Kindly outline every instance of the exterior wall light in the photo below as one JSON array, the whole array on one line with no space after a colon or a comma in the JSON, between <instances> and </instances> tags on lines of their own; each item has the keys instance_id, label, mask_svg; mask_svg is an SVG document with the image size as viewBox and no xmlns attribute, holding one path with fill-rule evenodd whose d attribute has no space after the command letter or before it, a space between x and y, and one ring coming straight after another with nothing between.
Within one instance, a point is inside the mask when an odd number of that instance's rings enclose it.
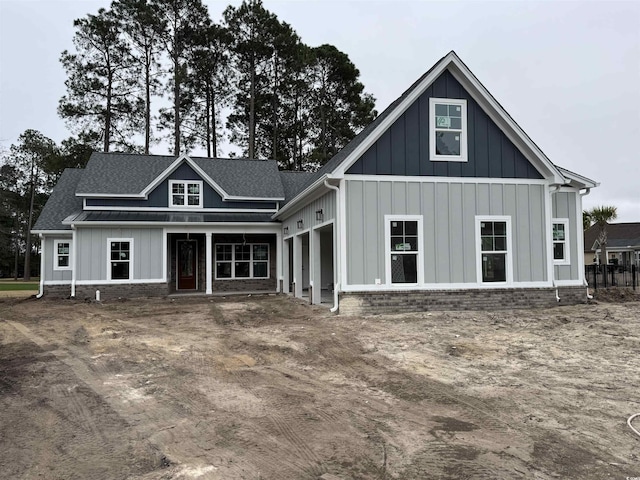
<instances>
[{"instance_id":1,"label":"exterior wall light","mask_svg":"<svg viewBox=\"0 0 640 480\"><path fill-rule=\"evenodd\" d=\"M316 216L316 220L318 221L322 221L324 217L323 213L323 209L320 209L315 212Z\"/></svg>"},{"instance_id":2,"label":"exterior wall light","mask_svg":"<svg viewBox=\"0 0 640 480\"><path fill-rule=\"evenodd\" d=\"M289 227L287 226L288 227L284 227L283 232L285 235L289 233Z\"/></svg>"},{"instance_id":3,"label":"exterior wall light","mask_svg":"<svg viewBox=\"0 0 640 480\"><path fill-rule=\"evenodd\" d=\"M297 221L297 227L298 229L302 229L303 227L303 220L301 219Z\"/></svg>"}]
</instances>

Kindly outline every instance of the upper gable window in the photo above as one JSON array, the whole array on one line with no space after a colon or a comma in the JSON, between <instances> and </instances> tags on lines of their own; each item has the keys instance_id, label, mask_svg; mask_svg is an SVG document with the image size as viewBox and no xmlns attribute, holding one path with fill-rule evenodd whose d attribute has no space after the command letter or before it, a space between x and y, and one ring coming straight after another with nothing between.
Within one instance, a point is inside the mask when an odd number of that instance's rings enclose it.
<instances>
[{"instance_id":1,"label":"upper gable window","mask_svg":"<svg viewBox=\"0 0 640 480\"><path fill-rule=\"evenodd\" d=\"M202 181L196 181L190 180L186 181L180 180L169 180L169 206L173 207L202 208L202 188L203 186Z\"/></svg>"},{"instance_id":2,"label":"upper gable window","mask_svg":"<svg viewBox=\"0 0 640 480\"><path fill-rule=\"evenodd\" d=\"M466 100L460 99L452 99L430 98L429 110L430 112L430 161L454 161L467 162L467 105Z\"/></svg>"}]
</instances>

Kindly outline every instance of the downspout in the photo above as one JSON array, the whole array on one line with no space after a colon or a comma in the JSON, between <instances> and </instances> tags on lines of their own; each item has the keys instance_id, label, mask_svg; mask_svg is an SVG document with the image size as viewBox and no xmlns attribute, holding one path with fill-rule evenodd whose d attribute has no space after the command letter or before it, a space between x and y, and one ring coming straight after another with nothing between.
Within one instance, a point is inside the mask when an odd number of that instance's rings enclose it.
<instances>
[{"instance_id":1,"label":"downspout","mask_svg":"<svg viewBox=\"0 0 640 480\"><path fill-rule=\"evenodd\" d=\"M326 187L336 192L336 211L335 234L336 243L335 244L335 266L336 270L335 275L337 281L334 287L334 306L329 310L333 313L336 313L339 308L339 291L341 284L341 268L340 261L341 257L340 252L340 210L340 191L339 187L329 184L328 179L324 179L324 184Z\"/></svg>"},{"instance_id":2,"label":"downspout","mask_svg":"<svg viewBox=\"0 0 640 480\"><path fill-rule=\"evenodd\" d=\"M76 256L77 242L77 231L75 225L71 223L72 235L72 244L71 255L72 271L71 290L70 294L71 298L75 298L76 294L76 281L77 277L76 270L76 263L77 254Z\"/></svg>"},{"instance_id":3,"label":"downspout","mask_svg":"<svg viewBox=\"0 0 640 480\"><path fill-rule=\"evenodd\" d=\"M559 292L558 288L556 284L555 273L555 268L553 265L551 274L552 280L552 287L555 288L555 293L556 301L559 303L561 300L559 296ZM561 189L561 185L556 185L551 187L550 194L551 198L550 199L552 206L553 204L553 197L551 197ZM553 217L553 213L552 211L550 220L552 221ZM553 255L553 250L548 254Z\"/></svg>"},{"instance_id":4,"label":"downspout","mask_svg":"<svg viewBox=\"0 0 640 480\"><path fill-rule=\"evenodd\" d=\"M584 278L584 285L586 288L586 298L589 300L593 299L593 296L589 294L589 290L587 281L586 280L586 275ZM590 194L590 188L586 188L584 193L579 193L582 198ZM582 254L584 257L584 245L582 245ZM584 231L583 233L583 242L584 240ZM584 274L584 267L583 269L583 276ZM581 206L582 204L582 199L581 201Z\"/></svg>"},{"instance_id":5,"label":"downspout","mask_svg":"<svg viewBox=\"0 0 640 480\"><path fill-rule=\"evenodd\" d=\"M36 296L37 299L41 299L44 293L45 261L45 240L43 234L39 234L39 236L41 243L40 269L40 281L39 292Z\"/></svg>"}]
</instances>

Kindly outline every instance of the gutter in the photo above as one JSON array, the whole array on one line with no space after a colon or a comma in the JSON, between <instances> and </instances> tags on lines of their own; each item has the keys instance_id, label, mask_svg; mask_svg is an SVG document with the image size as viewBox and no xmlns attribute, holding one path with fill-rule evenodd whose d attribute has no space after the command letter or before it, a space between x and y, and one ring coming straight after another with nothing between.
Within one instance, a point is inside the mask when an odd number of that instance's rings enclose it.
<instances>
[{"instance_id":1,"label":"gutter","mask_svg":"<svg viewBox=\"0 0 640 480\"><path fill-rule=\"evenodd\" d=\"M340 236L341 232L340 211L340 191L339 187L330 184L328 176L325 175L324 186L336 192L336 205L335 240L336 238L335 247L335 272L336 282L334 286L334 306L329 310L333 313L336 313L339 309L339 292L341 284L341 263Z\"/></svg>"},{"instance_id":2,"label":"gutter","mask_svg":"<svg viewBox=\"0 0 640 480\"><path fill-rule=\"evenodd\" d=\"M562 300L559 296L559 291L558 287L556 283L555 274L555 268L552 261L550 275L552 279L552 287L555 288L555 294L556 300L558 303ZM550 197L549 202L553 203L552 199L552 195L560 191L563 185L559 184L551 184L550 187ZM548 253L552 258L553 254L553 249ZM552 222L553 214L551 211L551 218L548 220Z\"/></svg>"},{"instance_id":3,"label":"gutter","mask_svg":"<svg viewBox=\"0 0 640 480\"><path fill-rule=\"evenodd\" d=\"M75 224L71 224L72 234L72 249L71 253L72 259L71 258L72 264L72 271L71 290L70 294L71 298L75 298L76 294L77 268L76 262L77 254L77 232Z\"/></svg>"}]
</instances>

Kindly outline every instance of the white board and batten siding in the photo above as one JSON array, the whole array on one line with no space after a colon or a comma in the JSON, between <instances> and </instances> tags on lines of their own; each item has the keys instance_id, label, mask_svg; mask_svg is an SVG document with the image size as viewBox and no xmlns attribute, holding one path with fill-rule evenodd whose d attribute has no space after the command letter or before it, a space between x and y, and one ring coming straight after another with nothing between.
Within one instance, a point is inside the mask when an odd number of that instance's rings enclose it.
<instances>
[{"instance_id":1,"label":"white board and batten siding","mask_svg":"<svg viewBox=\"0 0 640 480\"><path fill-rule=\"evenodd\" d=\"M164 278L163 266L165 263L163 257L163 230L159 228L78 228L76 233L77 249L77 281L82 282L88 281L103 282L109 281L107 271L109 250L108 239L112 238L123 239L133 238L132 267L132 279L137 281L142 280L153 280L158 281Z\"/></svg>"},{"instance_id":2,"label":"white board and batten siding","mask_svg":"<svg viewBox=\"0 0 640 480\"><path fill-rule=\"evenodd\" d=\"M576 208L579 193L573 192L560 192L552 194L552 217L555 219L568 219L568 227L567 244L569 252L569 265L554 265L555 280L562 281L578 280L581 278L580 273L580 267L578 255L582 255L578 236L583 234L582 230L578 230L578 226L582 227L581 209ZM578 219L578 212L580 212L580 219Z\"/></svg>"},{"instance_id":3,"label":"white board and batten siding","mask_svg":"<svg viewBox=\"0 0 640 480\"><path fill-rule=\"evenodd\" d=\"M385 277L385 231L385 215L422 215L422 230L418 241L423 243L424 285L478 284L477 259L476 216L511 216L513 284L547 282L547 247L545 226L545 187L543 183L449 182L370 180L354 180L346 180L346 238L347 284L367 286L375 284L376 279L381 279L381 284L390 283Z\"/></svg>"},{"instance_id":4,"label":"white board and batten siding","mask_svg":"<svg viewBox=\"0 0 640 480\"><path fill-rule=\"evenodd\" d=\"M336 211L335 192L330 191L309 203L284 220L282 225L283 230L288 227L288 233L283 234L285 238L310 229L319 225L325 224L334 220L336 216ZM323 216L322 220L316 220L316 211L321 209L323 212ZM297 224L299 220L303 220L302 228L298 228Z\"/></svg>"}]
</instances>

